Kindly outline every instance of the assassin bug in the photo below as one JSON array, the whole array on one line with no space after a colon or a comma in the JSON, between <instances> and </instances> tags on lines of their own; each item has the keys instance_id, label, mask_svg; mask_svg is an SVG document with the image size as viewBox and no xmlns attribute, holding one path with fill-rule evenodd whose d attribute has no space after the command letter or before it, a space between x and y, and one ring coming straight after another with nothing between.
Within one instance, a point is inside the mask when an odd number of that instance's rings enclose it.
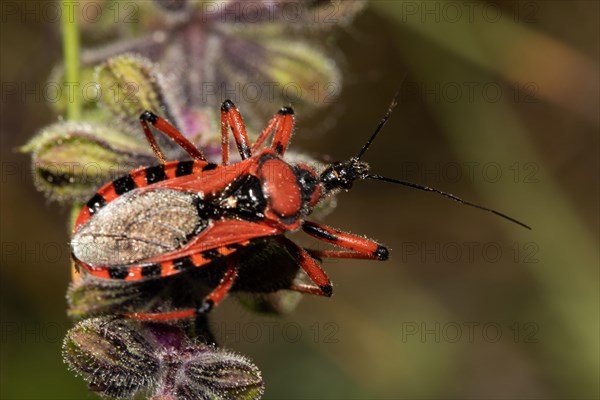
<instances>
[{"instance_id":1,"label":"assassin bug","mask_svg":"<svg viewBox=\"0 0 600 400\"><path fill-rule=\"evenodd\" d=\"M149 111L142 112L140 119L144 134L161 164L134 170L100 188L81 210L73 229L72 254L76 267L94 277L128 282L167 277L194 268L208 267L218 261L226 261L225 273L216 287L204 299L199 307L162 313L131 313L126 315L143 320L162 320L190 318L206 312L221 301L232 287L238 274L239 250L264 238L275 239L308 276L314 285L293 282L288 289L328 297L332 295L332 284L317 260L324 258L344 258L386 260L389 253L387 248L374 241L307 220L307 216L324 197L341 190L349 190L356 179L382 180L440 194L461 203L488 211L530 229L527 225L499 212L463 200L451 194L424 186L368 173L370 168L361 159L388 120L397 102L396 97L374 132L357 155L344 162L335 162L319 173L312 167L302 163L289 164L284 157L293 131L294 113L290 107L284 107L271 119L254 144L250 144L241 115L233 103L227 99L221 107L222 164L218 165L208 162L201 151L164 119ZM192 161L167 161L151 131L151 126L171 138L192 157ZM286 237L284 233L299 229L319 240L336 246L343 250L309 250L302 248ZM230 128L242 161L234 164L229 163L229 132ZM272 134L273 138L270 146L261 147Z\"/></svg>"}]
</instances>

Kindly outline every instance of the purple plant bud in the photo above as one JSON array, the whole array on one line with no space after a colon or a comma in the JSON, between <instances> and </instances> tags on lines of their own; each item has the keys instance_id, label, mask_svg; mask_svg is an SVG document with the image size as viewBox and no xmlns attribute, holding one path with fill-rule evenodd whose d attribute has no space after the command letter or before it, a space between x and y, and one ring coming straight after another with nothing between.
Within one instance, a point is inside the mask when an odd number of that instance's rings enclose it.
<instances>
[{"instance_id":1,"label":"purple plant bud","mask_svg":"<svg viewBox=\"0 0 600 400\"><path fill-rule=\"evenodd\" d=\"M262 395L264 387L260 371L248 359L189 337L183 329L175 325L141 322L127 318L104 317L85 320L69 331L63 345L64 359L71 369L86 380L90 389L102 396L117 398L130 398L141 395L155 399L258 399ZM196 332L197 337L208 337L210 333Z\"/></svg>"},{"instance_id":2,"label":"purple plant bud","mask_svg":"<svg viewBox=\"0 0 600 400\"><path fill-rule=\"evenodd\" d=\"M74 372L84 378L91 390L103 395L118 398L128 398L151 386L160 367L152 346L142 332L132 329L135 324L128 320L107 317L84 320L68 332L63 345L63 352L65 361Z\"/></svg>"},{"instance_id":3,"label":"purple plant bud","mask_svg":"<svg viewBox=\"0 0 600 400\"><path fill-rule=\"evenodd\" d=\"M188 359L183 364L175 386L177 398L201 399L206 398L231 399L257 399L261 397L264 387L260 371L244 357L208 346L203 349L191 349ZM202 392L202 397L198 396Z\"/></svg>"}]
</instances>

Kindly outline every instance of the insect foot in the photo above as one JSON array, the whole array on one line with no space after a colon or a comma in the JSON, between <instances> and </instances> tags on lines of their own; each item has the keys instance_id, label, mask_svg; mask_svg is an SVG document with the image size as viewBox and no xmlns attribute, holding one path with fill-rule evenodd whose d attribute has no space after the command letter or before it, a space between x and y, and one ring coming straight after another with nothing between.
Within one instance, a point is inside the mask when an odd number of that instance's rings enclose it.
<instances>
[{"instance_id":1,"label":"insect foot","mask_svg":"<svg viewBox=\"0 0 600 400\"><path fill-rule=\"evenodd\" d=\"M389 258L389 251L386 247L379 245L375 252L374 253L375 257L379 260L385 261L386 260Z\"/></svg>"},{"instance_id":2,"label":"insect foot","mask_svg":"<svg viewBox=\"0 0 600 400\"><path fill-rule=\"evenodd\" d=\"M208 313L214 306L214 302L210 299L203 302L200 307L197 308L197 313L199 314L203 314Z\"/></svg>"}]
</instances>

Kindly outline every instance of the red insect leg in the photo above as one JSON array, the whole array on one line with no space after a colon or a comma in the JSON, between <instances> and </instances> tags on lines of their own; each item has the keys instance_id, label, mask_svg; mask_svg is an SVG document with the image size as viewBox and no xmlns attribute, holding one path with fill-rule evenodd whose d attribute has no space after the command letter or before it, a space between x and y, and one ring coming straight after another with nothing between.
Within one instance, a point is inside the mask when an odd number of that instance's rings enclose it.
<instances>
[{"instance_id":1,"label":"red insect leg","mask_svg":"<svg viewBox=\"0 0 600 400\"><path fill-rule=\"evenodd\" d=\"M269 122L267 126L260 135L250 150L254 153L260 147L269 136L276 127L277 127L271 148L279 154L283 155L289 143L293 127L293 110L288 107L283 107L278 112Z\"/></svg>"},{"instance_id":2,"label":"red insect leg","mask_svg":"<svg viewBox=\"0 0 600 400\"><path fill-rule=\"evenodd\" d=\"M284 107L278 112L281 117L280 121L277 127L271 148L279 155L283 156L289 144L290 139L292 134L294 122L294 114L293 110L289 107Z\"/></svg>"},{"instance_id":3,"label":"red insect leg","mask_svg":"<svg viewBox=\"0 0 600 400\"><path fill-rule=\"evenodd\" d=\"M303 283L298 282L294 282L286 289L293 291L295 291L301 293L315 295L323 296L324 295L320 288L319 287Z\"/></svg>"},{"instance_id":4,"label":"red insect leg","mask_svg":"<svg viewBox=\"0 0 600 400\"><path fill-rule=\"evenodd\" d=\"M233 285L237 276L236 260L231 256L227 261L227 269L225 274L216 288L209 294L205 297L200 307L196 309L187 309L161 313L132 313L126 314L127 317L142 321L163 321L180 319L191 318L203 313L207 312L222 301Z\"/></svg>"},{"instance_id":5,"label":"red insect leg","mask_svg":"<svg viewBox=\"0 0 600 400\"><path fill-rule=\"evenodd\" d=\"M379 258L372 254L367 254L350 251L324 250L306 249L309 254L314 257L318 259L328 258L349 259L375 260Z\"/></svg>"},{"instance_id":6,"label":"red insect leg","mask_svg":"<svg viewBox=\"0 0 600 400\"><path fill-rule=\"evenodd\" d=\"M223 165L229 165L229 152L228 129L230 126L240 155L243 160L251 157L251 152L247 132L243 120L239 111L232 101L226 99L221 106L221 118L222 152Z\"/></svg>"},{"instance_id":7,"label":"red insect leg","mask_svg":"<svg viewBox=\"0 0 600 400\"><path fill-rule=\"evenodd\" d=\"M172 139L188 153L193 159L198 160L206 161L206 159L202 152L186 138L174 127L163 118L160 117L149 111L144 111L140 116L140 122L146 137L151 146L153 151L163 165L167 162L166 158L160 149L150 129L149 122L158 130Z\"/></svg>"},{"instance_id":8,"label":"red insect leg","mask_svg":"<svg viewBox=\"0 0 600 400\"><path fill-rule=\"evenodd\" d=\"M199 309L199 313L203 313L209 311L212 307L217 306L230 290L234 283L237 276L237 257L233 256L228 258L227 263L227 269L219 284L204 300L202 305Z\"/></svg>"},{"instance_id":9,"label":"red insect leg","mask_svg":"<svg viewBox=\"0 0 600 400\"><path fill-rule=\"evenodd\" d=\"M374 241L332 229L332 228L305 221L302 227L305 232L314 237L340 247L349 249L351 251L324 250L302 249L305 253L317 259L328 258L363 259L370 259L385 260L388 256L388 250ZM318 264L313 260L310 262L304 259L299 259L291 252L289 247L286 246L291 255L295 257L301 266L309 276L319 287L314 286L298 282L294 282L288 289L302 293L318 295L327 295L323 290L318 281L312 277L319 272L327 279L324 272ZM331 294L331 285L329 282L329 297ZM292 245L297 246L291 242Z\"/></svg>"},{"instance_id":10,"label":"red insect leg","mask_svg":"<svg viewBox=\"0 0 600 400\"><path fill-rule=\"evenodd\" d=\"M289 143L293 128L293 110L288 107L284 107L271 119L254 144L250 148L246 129L242 118L236 106L230 100L226 100L221 107L221 137L223 165L229 165L229 142L228 133L230 126L240 155L243 160L251 157L252 153L258 149L270 135L275 128L276 130L271 148L280 155L283 155Z\"/></svg>"},{"instance_id":11,"label":"red insect leg","mask_svg":"<svg viewBox=\"0 0 600 400\"><path fill-rule=\"evenodd\" d=\"M279 240L281 244L285 247L289 254L293 257L300 267L304 270L311 280L311 281L318 286L314 287L302 284L294 284L289 289L328 297L332 296L332 286L330 281L326 274L315 259L305 250L294 243L294 242L282 236Z\"/></svg>"},{"instance_id":12,"label":"red insect leg","mask_svg":"<svg viewBox=\"0 0 600 400\"><path fill-rule=\"evenodd\" d=\"M333 229L333 228L308 221L304 221L301 228L308 234L318 239L334 245L340 247L350 250L353 252L371 257L380 260L387 260L389 252L385 247L372 240ZM351 257L355 259L360 257Z\"/></svg>"},{"instance_id":13,"label":"red insect leg","mask_svg":"<svg viewBox=\"0 0 600 400\"><path fill-rule=\"evenodd\" d=\"M129 313L124 315L129 318L134 319L141 321L150 321L154 322L174 320L181 319L191 318L196 316L196 309L185 309L176 311L160 313Z\"/></svg>"},{"instance_id":14,"label":"red insect leg","mask_svg":"<svg viewBox=\"0 0 600 400\"><path fill-rule=\"evenodd\" d=\"M270 120L265 128L261 133L254 144L253 144L250 151L254 154L260 147L273 131L281 117L280 113L276 113Z\"/></svg>"},{"instance_id":15,"label":"red insect leg","mask_svg":"<svg viewBox=\"0 0 600 400\"><path fill-rule=\"evenodd\" d=\"M222 162L222 166L229 166L229 137L228 130L229 126L228 125L227 116L223 110L221 110L221 140Z\"/></svg>"}]
</instances>

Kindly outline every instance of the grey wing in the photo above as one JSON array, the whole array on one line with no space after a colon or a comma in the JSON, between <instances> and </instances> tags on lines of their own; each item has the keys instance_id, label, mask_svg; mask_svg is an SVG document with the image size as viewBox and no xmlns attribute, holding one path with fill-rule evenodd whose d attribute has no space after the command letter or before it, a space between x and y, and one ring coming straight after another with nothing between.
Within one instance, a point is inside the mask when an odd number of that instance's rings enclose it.
<instances>
[{"instance_id":1,"label":"grey wing","mask_svg":"<svg viewBox=\"0 0 600 400\"><path fill-rule=\"evenodd\" d=\"M138 189L122 195L101 209L75 233L71 243L74 256L78 259L91 265L125 265L177 249L187 243L189 239L207 226L208 221L201 217L198 206L200 200L197 194L167 189L156 189L150 190Z\"/></svg>"}]
</instances>

